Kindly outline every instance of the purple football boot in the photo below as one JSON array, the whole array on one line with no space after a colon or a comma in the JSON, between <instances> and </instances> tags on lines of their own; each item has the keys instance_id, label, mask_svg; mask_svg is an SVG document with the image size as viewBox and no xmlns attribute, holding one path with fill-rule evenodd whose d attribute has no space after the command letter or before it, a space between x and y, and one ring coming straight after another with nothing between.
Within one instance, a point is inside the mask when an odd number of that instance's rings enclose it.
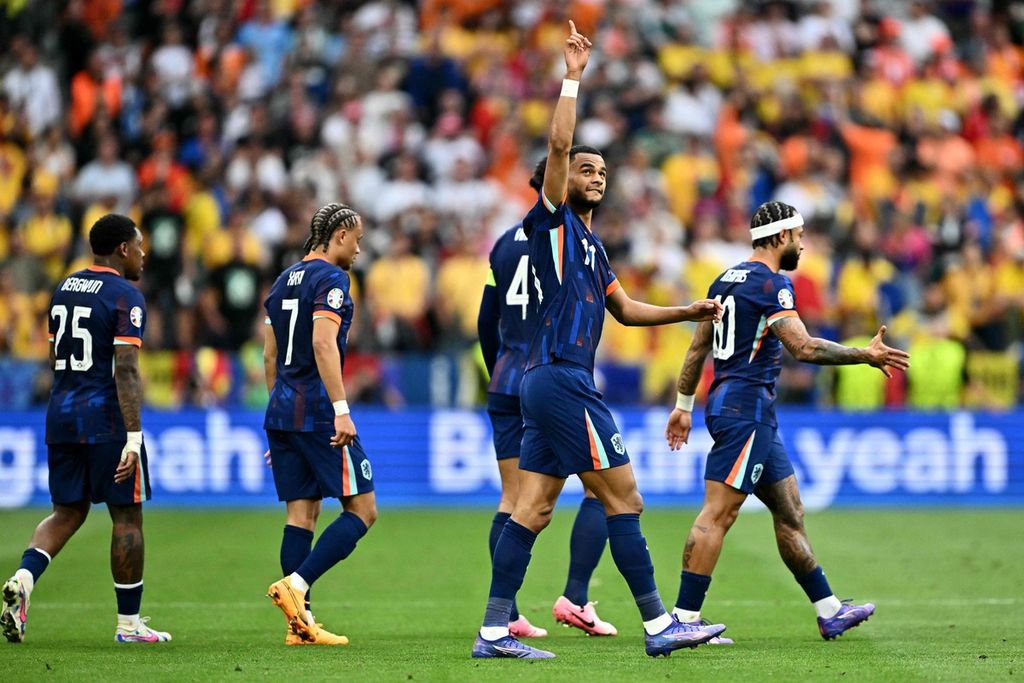
<instances>
[{"instance_id":1,"label":"purple football boot","mask_svg":"<svg viewBox=\"0 0 1024 683\"><path fill-rule=\"evenodd\" d=\"M827 619L818 617L817 621L820 633L824 639L829 640L834 639L865 621L874 613L875 607L871 602L861 605L850 604L845 600L839 611L832 617Z\"/></svg>"},{"instance_id":2,"label":"purple football boot","mask_svg":"<svg viewBox=\"0 0 1024 683\"><path fill-rule=\"evenodd\" d=\"M478 634L471 653L473 658L513 658L536 659L547 659L556 657L553 653L526 645L511 636L505 636L494 641L488 641Z\"/></svg>"},{"instance_id":3,"label":"purple football boot","mask_svg":"<svg viewBox=\"0 0 1024 683\"><path fill-rule=\"evenodd\" d=\"M726 626L721 624L707 625L693 625L681 623L673 617L673 623L660 633L651 636L645 632L645 650L650 657L664 656L668 657L672 651L683 648L694 648L713 639L726 630Z\"/></svg>"}]
</instances>

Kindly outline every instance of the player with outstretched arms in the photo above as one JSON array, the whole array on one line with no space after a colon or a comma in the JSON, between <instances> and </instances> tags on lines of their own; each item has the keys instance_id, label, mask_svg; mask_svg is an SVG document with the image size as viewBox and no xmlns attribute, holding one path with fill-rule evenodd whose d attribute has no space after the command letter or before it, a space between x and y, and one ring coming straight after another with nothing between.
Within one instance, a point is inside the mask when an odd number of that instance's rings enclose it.
<instances>
[{"instance_id":1,"label":"player with outstretched arms","mask_svg":"<svg viewBox=\"0 0 1024 683\"><path fill-rule=\"evenodd\" d=\"M264 365L270 395L264 426L268 437L270 462L279 499L286 502L287 518L279 554L283 578L270 586L267 594L285 615L288 626L285 644L347 645L349 638L326 631L315 620L309 608L309 588L321 576L352 553L377 516L371 464L362 447L351 416L342 376L349 330L354 313L348 271L358 255L364 228L359 214L344 204L332 203L319 208L312 219L304 259L288 268L277 278L265 302L266 322ZM320 533L316 545L311 544L324 497L339 498L344 512Z\"/></svg>"},{"instance_id":2,"label":"player with outstretched arms","mask_svg":"<svg viewBox=\"0 0 1024 683\"><path fill-rule=\"evenodd\" d=\"M55 374L45 421L52 513L37 526L17 572L3 585L0 625L8 641L21 642L25 637L31 593L46 568L85 521L92 503L106 503L112 521L111 566L117 603L116 641L122 643L152 643L172 640L169 633L153 630L139 614L143 589L144 549L142 503L151 497L147 456L141 429L142 389L138 358L146 321L145 301L140 291L128 282L139 280L143 266L142 235L132 220L116 213L102 216L90 229L89 240L94 257L93 265L64 279L53 294L49 309L50 362Z\"/></svg>"},{"instance_id":3,"label":"player with outstretched arms","mask_svg":"<svg viewBox=\"0 0 1024 683\"><path fill-rule=\"evenodd\" d=\"M523 433L523 423L519 394L519 384L526 366L530 341L536 322L536 306L531 305L528 238L520 222L508 230L497 240L489 255L490 275L483 294L478 319L478 332L485 364L490 374L487 405L501 482L501 497L489 533L489 550L492 557L498 539L515 506L518 490L519 456ZM594 602L589 601L589 583L607 543L607 525L604 507L591 491L585 491L570 535L570 559L566 584L562 594L553 605L552 614L557 622L580 629L589 635L612 636L618 634L614 625L599 618ZM512 602L509 627L510 633L517 638L547 636L547 631L530 623ZM545 157L538 163L530 180L530 188L540 193L546 165Z\"/></svg>"},{"instance_id":4,"label":"player with outstretched arms","mask_svg":"<svg viewBox=\"0 0 1024 683\"><path fill-rule=\"evenodd\" d=\"M525 645L509 634L510 606L523 581L537 535L546 527L566 478L575 473L605 506L611 555L631 590L644 622L646 653L655 656L706 642L722 632L725 626L694 627L680 624L666 612L655 585L653 565L639 523L642 503L621 435L593 380L594 356L601 333L606 309L624 325L659 325L691 320L717 320L721 305L705 300L683 307L657 307L629 299L611 270L601 240L590 229L592 211L604 194L607 170L601 154L572 147L578 88L591 51L591 41L577 32L572 21L565 47L566 78L553 114L542 192L522 223L529 247L530 278L536 295L537 319L520 388L524 433L520 454L519 492L512 516L504 525L494 551L491 586L483 623L471 651L474 658L552 658L554 654Z\"/></svg>"},{"instance_id":5,"label":"player with outstretched arms","mask_svg":"<svg viewBox=\"0 0 1024 683\"><path fill-rule=\"evenodd\" d=\"M752 257L722 273L710 287L709 295L724 306L721 322L699 324L679 374L677 403L668 420L666 437L671 450L678 450L689 438L696 387L708 352L713 356L714 376L705 407L705 422L715 442L706 462L704 505L691 529L685 545L679 594L673 614L683 623L702 624L701 610L726 534L751 492L771 510L779 554L817 611L819 632L830 640L868 619L874 611L874 604L844 604L835 597L812 550L803 523L803 509L793 469L779 436L775 412L775 384L781 368L782 346L800 361L826 365L870 364L889 376L889 368L908 369L909 354L884 345L885 325L866 348L853 348L810 336L798 314L792 282L779 271L796 269L802 249L803 219L791 205L773 201L761 205L751 220Z\"/></svg>"}]
</instances>

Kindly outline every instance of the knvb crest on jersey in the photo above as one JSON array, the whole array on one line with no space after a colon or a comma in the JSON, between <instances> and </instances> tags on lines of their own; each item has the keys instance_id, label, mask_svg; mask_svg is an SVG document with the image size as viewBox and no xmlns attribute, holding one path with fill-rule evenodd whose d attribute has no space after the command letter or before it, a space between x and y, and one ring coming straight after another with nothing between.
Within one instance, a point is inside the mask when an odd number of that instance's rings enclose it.
<instances>
[{"instance_id":1,"label":"knvb crest on jersey","mask_svg":"<svg viewBox=\"0 0 1024 683\"><path fill-rule=\"evenodd\" d=\"M371 465L369 461L364 459L361 464L361 470L364 478L368 480L372 480L372 469Z\"/></svg>"}]
</instances>

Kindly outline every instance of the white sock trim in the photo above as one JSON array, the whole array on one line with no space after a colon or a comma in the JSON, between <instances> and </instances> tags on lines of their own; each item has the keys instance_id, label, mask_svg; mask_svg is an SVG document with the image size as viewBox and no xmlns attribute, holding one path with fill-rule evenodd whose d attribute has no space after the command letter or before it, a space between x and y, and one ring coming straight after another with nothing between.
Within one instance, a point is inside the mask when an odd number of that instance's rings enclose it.
<instances>
[{"instance_id":1,"label":"white sock trim","mask_svg":"<svg viewBox=\"0 0 1024 683\"><path fill-rule=\"evenodd\" d=\"M31 593L34 588L34 578L29 570L21 568L14 573L14 578L18 579L27 593Z\"/></svg>"},{"instance_id":2,"label":"white sock trim","mask_svg":"<svg viewBox=\"0 0 1024 683\"><path fill-rule=\"evenodd\" d=\"M663 631L667 628L672 625L673 621L671 616L667 613L663 613L662 615L654 619L643 622L644 628L648 635L655 635Z\"/></svg>"},{"instance_id":3,"label":"white sock trim","mask_svg":"<svg viewBox=\"0 0 1024 683\"><path fill-rule=\"evenodd\" d=\"M304 593L309 590L309 584L299 575L293 572L289 577L290 585L295 589Z\"/></svg>"},{"instance_id":4,"label":"white sock trim","mask_svg":"<svg viewBox=\"0 0 1024 683\"><path fill-rule=\"evenodd\" d=\"M677 608L673 608L672 614L676 617L678 621L685 623L690 623L699 621L701 612L699 611L690 611Z\"/></svg>"},{"instance_id":5,"label":"white sock trim","mask_svg":"<svg viewBox=\"0 0 1024 683\"><path fill-rule=\"evenodd\" d=\"M480 634L483 639L489 641L495 641L510 635L509 629L506 627L481 627Z\"/></svg>"},{"instance_id":6,"label":"white sock trim","mask_svg":"<svg viewBox=\"0 0 1024 683\"><path fill-rule=\"evenodd\" d=\"M35 547L31 547L30 549L35 551L41 554L46 558L48 562L52 562L52 556L45 551L39 548Z\"/></svg>"},{"instance_id":7,"label":"white sock trim","mask_svg":"<svg viewBox=\"0 0 1024 683\"><path fill-rule=\"evenodd\" d=\"M119 626L134 628L138 628L141 624L140 614L128 615L119 614L117 615L118 625Z\"/></svg>"},{"instance_id":8,"label":"white sock trim","mask_svg":"<svg viewBox=\"0 0 1024 683\"><path fill-rule=\"evenodd\" d=\"M832 618L842 607L840 600L832 595L813 603L818 617L826 619Z\"/></svg>"},{"instance_id":9,"label":"white sock trim","mask_svg":"<svg viewBox=\"0 0 1024 683\"><path fill-rule=\"evenodd\" d=\"M137 588L143 586L143 581L141 580L136 583L130 584L119 584L115 582L114 585L115 589L120 589L125 590Z\"/></svg>"}]
</instances>

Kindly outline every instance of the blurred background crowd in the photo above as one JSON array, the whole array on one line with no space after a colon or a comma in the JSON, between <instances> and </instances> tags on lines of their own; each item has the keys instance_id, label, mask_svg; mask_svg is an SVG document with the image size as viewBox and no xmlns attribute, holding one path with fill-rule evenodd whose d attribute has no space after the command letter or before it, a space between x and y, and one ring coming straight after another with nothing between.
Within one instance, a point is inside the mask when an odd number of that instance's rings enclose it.
<instances>
[{"instance_id":1,"label":"blurred background crowd","mask_svg":"<svg viewBox=\"0 0 1024 683\"><path fill-rule=\"evenodd\" d=\"M806 250L794 279L800 313L814 334L864 345L882 322L913 358L912 372L889 381L868 366L833 369L787 363L779 388L782 401L853 409L1017 405L1021 392L1020 354L1024 299L1024 3L992 0L896 1L584 0L389 0L317 2L310 0L5 0L0 11L0 405L17 408L42 402L47 388L45 319L50 290L66 273L89 264L87 231L97 217L112 210L133 216L145 233L148 261L141 285L150 311L142 364L151 405L262 405L262 300L275 275L300 256L310 217L322 202L344 200L363 214L367 234L354 273L357 314L345 376L351 398L392 404L473 404L483 388L474 327L491 245L536 200L526 181L546 146L547 129L564 71L561 49L569 17L596 44L580 93L576 141L604 150L610 185L594 221L615 270L631 297L669 305L703 297L716 275L750 254L749 215L759 203L774 198L795 205L807 219ZM609 319L599 359L598 378L612 402L653 402L671 397L691 328L624 329Z\"/></svg>"}]
</instances>

